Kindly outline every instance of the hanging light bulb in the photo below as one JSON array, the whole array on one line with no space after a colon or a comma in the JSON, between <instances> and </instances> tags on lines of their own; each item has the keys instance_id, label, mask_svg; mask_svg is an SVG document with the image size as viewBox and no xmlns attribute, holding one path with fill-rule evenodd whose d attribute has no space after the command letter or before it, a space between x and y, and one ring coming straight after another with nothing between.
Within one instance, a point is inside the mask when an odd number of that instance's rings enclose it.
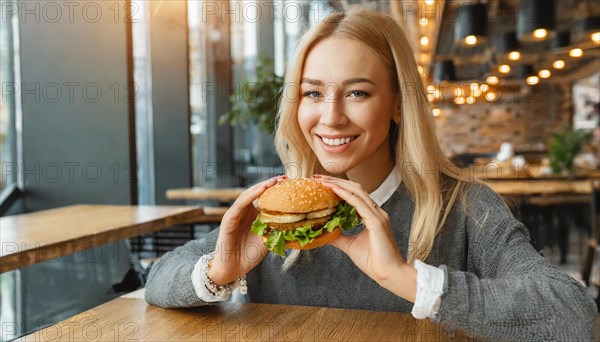
<instances>
[{"instance_id":1,"label":"hanging light bulb","mask_svg":"<svg viewBox=\"0 0 600 342\"><path fill-rule=\"evenodd\" d=\"M472 35L468 35L470 36L465 37L464 41L466 45L470 45L471 46L476 45L478 41L476 36Z\"/></svg>"},{"instance_id":2,"label":"hanging light bulb","mask_svg":"<svg viewBox=\"0 0 600 342\"><path fill-rule=\"evenodd\" d=\"M536 29L533 33L533 37L537 39L542 40L548 37L548 31L545 29Z\"/></svg>"},{"instance_id":3,"label":"hanging light bulb","mask_svg":"<svg viewBox=\"0 0 600 342\"><path fill-rule=\"evenodd\" d=\"M579 48L574 48L569 51L569 56L576 58L582 57L583 55L583 50Z\"/></svg>"},{"instance_id":4,"label":"hanging light bulb","mask_svg":"<svg viewBox=\"0 0 600 342\"><path fill-rule=\"evenodd\" d=\"M595 42L596 44L600 44L600 32L595 32L590 35L591 40Z\"/></svg>"},{"instance_id":5,"label":"hanging light bulb","mask_svg":"<svg viewBox=\"0 0 600 342\"><path fill-rule=\"evenodd\" d=\"M555 34L556 20L555 0L521 0L519 4L517 19L517 35L519 40L527 42L538 41L544 40L550 38Z\"/></svg>"},{"instance_id":6,"label":"hanging light bulb","mask_svg":"<svg viewBox=\"0 0 600 342\"><path fill-rule=\"evenodd\" d=\"M521 56L520 52L516 51L512 51L508 54L508 58L513 61L519 60Z\"/></svg>"},{"instance_id":7,"label":"hanging light bulb","mask_svg":"<svg viewBox=\"0 0 600 342\"><path fill-rule=\"evenodd\" d=\"M565 68L566 64L565 64L564 60L557 60L553 62L553 67L556 69L560 69L558 70Z\"/></svg>"},{"instance_id":8,"label":"hanging light bulb","mask_svg":"<svg viewBox=\"0 0 600 342\"><path fill-rule=\"evenodd\" d=\"M530 85L536 85L539 81L539 80L538 76L530 76L526 78L526 83Z\"/></svg>"},{"instance_id":9,"label":"hanging light bulb","mask_svg":"<svg viewBox=\"0 0 600 342\"><path fill-rule=\"evenodd\" d=\"M465 103L465 98L461 96L462 97L456 97L454 100L455 103L459 105L461 105Z\"/></svg>"},{"instance_id":10,"label":"hanging light bulb","mask_svg":"<svg viewBox=\"0 0 600 342\"><path fill-rule=\"evenodd\" d=\"M491 102L495 101L497 98L497 94L494 92L488 92L485 97L486 99L487 100Z\"/></svg>"},{"instance_id":11,"label":"hanging light bulb","mask_svg":"<svg viewBox=\"0 0 600 342\"><path fill-rule=\"evenodd\" d=\"M543 69L539 71L538 76L541 78L546 79L550 77L551 76L551 72L550 71L546 69Z\"/></svg>"},{"instance_id":12,"label":"hanging light bulb","mask_svg":"<svg viewBox=\"0 0 600 342\"><path fill-rule=\"evenodd\" d=\"M481 44L485 42L487 38L487 5L482 3L476 3L474 4L466 4L458 8L457 16L458 20L454 26L454 40L457 44L469 46L473 46Z\"/></svg>"},{"instance_id":13,"label":"hanging light bulb","mask_svg":"<svg viewBox=\"0 0 600 342\"><path fill-rule=\"evenodd\" d=\"M488 76L486 80L486 83L494 85L499 83L499 78L496 76Z\"/></svg>"}]
</instances>

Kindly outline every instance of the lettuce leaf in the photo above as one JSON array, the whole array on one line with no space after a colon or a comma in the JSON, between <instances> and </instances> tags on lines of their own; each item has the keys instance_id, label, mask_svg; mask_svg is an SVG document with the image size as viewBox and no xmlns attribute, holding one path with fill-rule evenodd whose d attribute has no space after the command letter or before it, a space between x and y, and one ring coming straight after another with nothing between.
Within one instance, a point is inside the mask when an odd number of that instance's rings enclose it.
<instances>
[{"instance_id":1,"label":"lettuce leaf","mask_svg":"<svg viewBox=\"0 0 600 342\"><path fill-rule=\"evenodd\" d=\"M337 204L336 211L328 222L318 230L313 230L310 224L305 225L294 230L282 231L273 231L267 234L267 249L281 256L285 256L285 245L286 241L298 241L302 247L313 241L326 230L328 232L332 232L335 228L339 227L343 230L347 230L356 226L359 222L358 216L354 207L344 202ZM258 215L251 227L252 232L260 236L264 236L267 225L260 220L260 215Z\"/></svg>"},{"instance_id":2,"label":"lettuce leaf","mask_svg":"<svg viewBox=\"0 0 600 342\"><path fill-rule=\"evenodd\" d=\"M263 223L260 219L260 215L258 215L253 223L251 227L251 232L252 232L257 235L262 236L264 235L264 232L267 227L267 223Z\"/></svg>"},{"instance_id":3,"label":"lettuce leaf","mask_svg":"<svg viewBox=\"0 0 600 342\"><path fill-rule=\"evenodd\" d=\"M267 241L266 243L267 249L279 255L284 256L285 256L285 245L284 232L280 231L273 231L273 232L267 235Z\"/></svg>"},{"instance_id":4,"label":"lettuce leaf","mask_svg":"<svg viewBox=\"0 0 600 342\"><path fill-rule=\"evenodd\" d=\"M358 216L354 207L345 202L337 204L337 211L333 215L332 219L325 224L324 227L328 232L332 232L336 227L340 227L343 230L347 230L352 228L358 225L359 221Z\"/></svg>"}]
</instances>

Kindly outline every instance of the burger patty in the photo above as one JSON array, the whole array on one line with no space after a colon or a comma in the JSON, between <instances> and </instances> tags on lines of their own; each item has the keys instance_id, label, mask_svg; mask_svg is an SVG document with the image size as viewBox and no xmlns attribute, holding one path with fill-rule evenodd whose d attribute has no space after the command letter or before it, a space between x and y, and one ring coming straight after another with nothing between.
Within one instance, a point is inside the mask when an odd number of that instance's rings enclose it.
<instances>
[{"instance_id":1,"label":"burger patty","mask_svg":"<svg viewBox=\"0 0 600 342\"><path fill-rule=\"evenodd\" d=\"M318 229L321 227L331 219L331 216L325 216L327 217L318 218L314 219L304 220L292 223L275 223L271 222L267 223L267 227L274 230L281 230L279 231L292 230L310 224L312 225L312 229Z\"/></svg>"}]
</instances>

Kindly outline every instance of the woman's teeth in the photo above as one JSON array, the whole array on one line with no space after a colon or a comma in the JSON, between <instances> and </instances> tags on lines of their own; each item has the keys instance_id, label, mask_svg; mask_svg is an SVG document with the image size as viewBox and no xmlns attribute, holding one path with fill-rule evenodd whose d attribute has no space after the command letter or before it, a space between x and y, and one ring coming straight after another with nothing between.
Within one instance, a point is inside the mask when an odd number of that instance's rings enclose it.
<instances>
[{"instance_id":1,"label":"woman's teeth","mask_svg":"<svg viewBox=\"0 0 600 342\"><path fill-rule=\"evenodd\" d=\"M348 143L354 139L354 137L340 138L335 139L331 139L323 137L321 137L322 141L327 145L332 146L336 146L343 145Z\"/></svg>"}]
</instances>

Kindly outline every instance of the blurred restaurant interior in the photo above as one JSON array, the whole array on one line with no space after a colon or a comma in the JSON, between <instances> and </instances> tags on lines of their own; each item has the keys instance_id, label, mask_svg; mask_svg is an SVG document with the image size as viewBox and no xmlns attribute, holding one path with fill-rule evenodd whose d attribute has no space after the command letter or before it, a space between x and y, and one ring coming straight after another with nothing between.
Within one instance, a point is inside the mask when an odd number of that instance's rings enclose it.
<instances>
[{"instance_id":1,"label":"blurred restaurant interior","mask_svg":"<svg viewBox=\"0 0 600 342\"><path fill-rule=\"evenodd\" d=\"M0 0L0 80L2 87L0 106L0 202L1 230L0 283L2 340L10 340L47 327L143 287L146 266L165 253L216 228L226 208L249 185L285 172L273 145L274 121L285 71L301 33L331 13L363 6L387 13L397 21L411 43L445 154L456 163L455 169L489 185L505 199L516 217L528 227L534 247L561 269L585 285L596 299L600 285L600 249L597 242L600 220L600 0L413 0L319 0L57 1Z\"/></svg>"}]
</instances>

